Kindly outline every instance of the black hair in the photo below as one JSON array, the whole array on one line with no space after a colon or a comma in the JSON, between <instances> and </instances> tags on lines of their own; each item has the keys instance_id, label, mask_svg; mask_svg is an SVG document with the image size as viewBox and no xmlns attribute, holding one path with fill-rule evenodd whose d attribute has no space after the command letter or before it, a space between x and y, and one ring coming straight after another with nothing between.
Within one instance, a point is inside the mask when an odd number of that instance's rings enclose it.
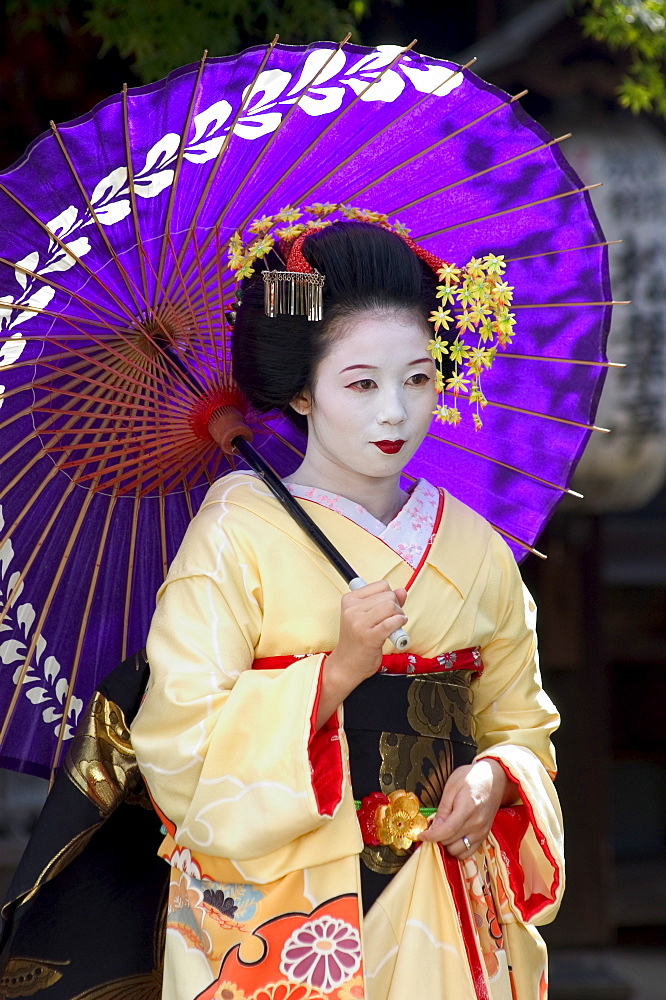
<instances>
[{"instance_id":1,"label":"black hair","mask_svg":"<svg viewBox=\"0 0 666 1000\"><path fill-rule=\"evenodd\" d=\"M399 236L376 225L351 221L335 223L310 235L303 241L302 250L304 258L325 277L323 292L323 321L311 321L303 316L266 317L264 310L264 283L260 273L245 281L231 339L233 374L242 392L258 412L282 411L301 429L306 430L307 420L292 409L290 403L305 387L311 388L316 367L326 351L330 339L343 329L345 318L363 311L386 313L398 310L408 312L422 319L425 333L429 312L436 308L436 275ZM262 266L281 271L285 266L272 254Z\"/></svg>"}]
</instances>

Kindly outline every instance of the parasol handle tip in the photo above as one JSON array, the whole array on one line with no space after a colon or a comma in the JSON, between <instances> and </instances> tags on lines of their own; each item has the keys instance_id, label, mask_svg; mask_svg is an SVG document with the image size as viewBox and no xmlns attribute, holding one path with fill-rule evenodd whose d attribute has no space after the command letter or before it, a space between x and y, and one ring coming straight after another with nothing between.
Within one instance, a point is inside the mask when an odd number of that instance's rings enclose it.
<instances>
[{"instance_id":1,"label":"parasol handle tip","mask_svg":"<svg viewBox=\"0 0 666 1000\"><path fill-rule=\"evenodd\" d=\"M390 634L389 639L395 647L397 651L402 652L408 648L411 642L409 634L400 627Z\"/></svg>"},{"instance_id":2,"label":"parasol handle tip","mask_svg":"<svg viewBox=\"0 0 666 1000\"><path fill-rule=\"evenodd\" d=\"M253 434L238 410L232 406L220 406L212 415L208 424L208 431L211 437L219 446L225 454L230 455L234 453L233 439L240 437L249 442L253 440Z\"/></svg>"},{"instance_id":3,"label":"parasol handle tip","mask_svg":"<svg viewBox=\"0 0 666 1000\"><path fill-rule=\"evenodd\" d=\"M407 632L403 628L398 628L391 633L388 638L398 651L402 652L409 647L411 640ZM354 591L366 586L366 581L359 577L354 577L349 583L350 590Z\"/></svg>"}]
</instances>

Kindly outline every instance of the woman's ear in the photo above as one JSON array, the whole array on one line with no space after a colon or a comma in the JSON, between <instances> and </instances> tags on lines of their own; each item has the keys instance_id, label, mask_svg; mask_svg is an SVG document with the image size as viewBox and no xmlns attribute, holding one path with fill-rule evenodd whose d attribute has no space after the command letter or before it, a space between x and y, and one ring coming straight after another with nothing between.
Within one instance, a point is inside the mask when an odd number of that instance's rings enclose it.
<instances>
[{"instance_id":1,"label":"woman's ear","mask_svg":"<svg viewBox=\"0 0 666 1000\"><path fill-rule=\"evenodd\" d=\"M312 398L310 390L306 388L304 388L291 400L290 405L298 414L306 416L312 412Z\"/></svg>"}]
</instances>

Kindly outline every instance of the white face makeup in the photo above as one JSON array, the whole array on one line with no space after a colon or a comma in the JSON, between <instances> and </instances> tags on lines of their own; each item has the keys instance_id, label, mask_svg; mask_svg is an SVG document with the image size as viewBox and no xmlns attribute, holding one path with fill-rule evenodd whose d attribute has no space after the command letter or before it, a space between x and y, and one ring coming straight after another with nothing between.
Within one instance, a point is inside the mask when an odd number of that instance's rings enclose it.
<instances>
[{"instance_id":1,"label":"white face makeup","mask_svg":"<svg viewBox=\"0 0 666 1000\"><path fill-rule=\"evenodd\" d=\"M294 408L308 416L308 441L305 465L316 472L320 487L350 496L350 487L374 480L398 480L401 471L420 445L429 427L436 402L435 364L426 349L428 335L416 318L406 313L375 314L362 313L346 322L344 332L333 339L328 352L317 367L313 397L307 391L293 402Z\"/></svg>"}]
</instances>

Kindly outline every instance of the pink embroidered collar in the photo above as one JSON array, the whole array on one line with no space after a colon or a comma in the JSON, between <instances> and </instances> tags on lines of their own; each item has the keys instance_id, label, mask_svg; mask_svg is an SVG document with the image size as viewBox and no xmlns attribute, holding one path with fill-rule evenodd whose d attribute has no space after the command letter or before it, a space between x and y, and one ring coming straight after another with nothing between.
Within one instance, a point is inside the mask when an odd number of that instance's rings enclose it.
<instances>
[{"instance_id":1,"label":"pink embroidered collar","mask_svg":"<svg viewBox=\"0 0 666 1000\"><path fill-rule=\"evenodd\" d=\"M423 479L419 479L411 490L408 500L391 522L387 525L378 520L362 506L346 498L324 490L287 483L289 491L298 498L314 502L342 515L384 542L412 568L417 568L430 541L435 525L439 507L440 495L438 490Z\"/></svg>"}]
</instances>

